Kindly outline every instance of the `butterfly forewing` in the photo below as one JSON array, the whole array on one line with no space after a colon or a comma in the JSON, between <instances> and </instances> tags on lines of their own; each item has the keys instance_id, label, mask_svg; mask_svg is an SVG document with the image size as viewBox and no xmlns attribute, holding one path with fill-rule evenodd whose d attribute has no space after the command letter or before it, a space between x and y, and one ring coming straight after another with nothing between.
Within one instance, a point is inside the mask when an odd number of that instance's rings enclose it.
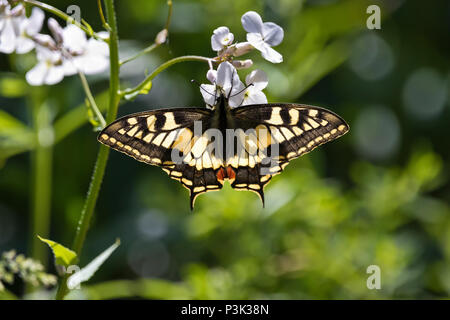
<instances>
[{"instance_id":1,"label":"butterfly forewing","mask_svg":"<svg viewBox=\"0 0 450 320\"><path fill-rule=\"evenodd\" d=\"M236 127L246 130L248 139L256 139L257 151L254 157L257 176L253 169L246 165L236 167L236 179L231 186L238 189L245 189L257 192L263 198L262 189L270 180L273 175L280 173L291 160L311 151L318 146L329 141L333 140L347 132L349 128L347 124L342 118L328 110L312 106L292 104L267 104L263 105L254 105L235 108L232 112ZM252 159L252 153L248 152L246 156Z\"/></svg>"},{"instance_id":2,"label":"butterfly forewing","mask_svg":"<svg viewBox=\"0 0 450 320\"><path fill-rule=\"evenodd\" d=\"M210 127L211 111L207 109L185 108L181 109L174 109L158 110L134 114L118 119L106 127L98 136L99 141L142 162L153 165L159 166L172 178L181 182L191 193L191 207L196 196L201 193L220 189L222 185L217 179L215 171L224 165L222 160L209 153L208 145L210 141L205 141L205 131ZM195 132L194 122L200 123L199 132Z\"/></svg>"}]
</instances>

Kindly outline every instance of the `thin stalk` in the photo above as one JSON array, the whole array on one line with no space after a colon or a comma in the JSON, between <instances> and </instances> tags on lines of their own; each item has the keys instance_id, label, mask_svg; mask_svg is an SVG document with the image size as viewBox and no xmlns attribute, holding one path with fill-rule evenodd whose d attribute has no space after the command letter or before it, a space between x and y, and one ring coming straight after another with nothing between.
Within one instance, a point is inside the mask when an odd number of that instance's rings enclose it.
<instances>
[{"instance_id":1,"label":"thin stalk","mask_svg":"<svg viewBox=\"0 0 450 320\"><path fill-rule=\"evenodd\" d=\"M107 23L103 12L101 0L97 0L97 4L99 12L100 18L101 18L102 24L106 30L110 31L110 27Z\"/></svg>"},{"instance_id":2,"label":"thin stalk","mask_svg":"<svg viewBox=\"0 0 450 320\"><path fill-rule=\"evenodd\" d=\"M109 148L101 144L97 158L89 189L83 210L81 214L72 248L77 254L79 260L81 255L86 236L95 207L105 170L109 154ZM116 117L120 100L119 91L119 65L118 42L118 36L116 19L113 0L105 0L105 5L108 25L110 26L109 46L110 52L110 77L109 104L106 122L111 123ZM61 278L61 282L56 295L57 300L63 299L68 292L67 283L68 274Z\"/></svg>"},{"instance_id":3,"label":"thin stalk","mask_svg":"<svg viewBox=\"0 0 450 320\"><path fill-rule=\"evenodd\" d=\"M162 44L158 43L153 43L148 47L144 49L132 56L120 61L120 64L121 66L142 56L148 53L149 53L160 46Z\"/></svg>"},{"instance_id":4,"label":"thin stalk","mask_svg":"<svg viewBox=\"0 0 450 320\"><path fill-rule=\"evenodd\" d=\"M160 73L166 69L173 65L181 62L192 61L197 61L210 63L211 59L206 57L200 56L191 55L187 56L183 56L177 57L167 61L158 67L150 74L139 84L136 87L125 90L121 92L121 96L133 94L140 91L144 88Z\"/></svg>"},{"instance_id":5,"label":"thin stalk","mask_svg":"<svg viewBox=\"0 0 450 320\"><path fill-rule=\"evenodd\" d=\"M84 73L80 71L78 71L79 76L81 80L82 85L92 110L99 121L102 129L106 126L105 118L104 120L103 116L98 107L93 96L86 78Z\"/></svg>"}]
</instances>

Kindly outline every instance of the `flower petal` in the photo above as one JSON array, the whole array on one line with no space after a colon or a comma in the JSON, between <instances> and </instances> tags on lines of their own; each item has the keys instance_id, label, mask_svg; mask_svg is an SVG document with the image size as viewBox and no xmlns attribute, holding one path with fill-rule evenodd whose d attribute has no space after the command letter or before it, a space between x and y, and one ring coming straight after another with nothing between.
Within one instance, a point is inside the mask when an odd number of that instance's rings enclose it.
<instances>
[{"instance_id":1,"label":"flower petal","mask_svg":"<svg viewBox=\"0 0 450 320\"><path fill-rule=\"evenodd\" d=\"M261 18L259 14L253 11L249 11L242 16L241 20L243 27L247 32L254 33L258 33L262 34L263 28L263 23Z\"/></svg>"},{"instance_id":2,"label":"flower petal","mask_svg":"<svg viewBox=\"0 0 450 320\"><path fill-rule=\"evenodd\" d=\"M271 46L275 46L279 45L282 41L284 37L284 32L282 28L276 24L271 22L267 22L263 24L263 33L262 31L264 42Z\"/></svg>"},{"instance_id":3,"label":"flower petal","mask_svg":"<svg viewBox=\"0 0 450 320\"><path fill-rule=\"evenodd\" d=\"M206 104L211 105L215 105L216 103L216 98L221 94L215 90L217 90L215 85L205 84L201 84L200 87L200 91Z\"/></svg>"},{"instance_id":4,"label":"flower petal","mask_svg":"<svg viewBox=\"0 0 450 320\"><path fill-rule=\"evenodd\" d=\"M45 84L49 85L53 85L60 82L64 77L64 70L62 66L53 66L48 69L48 72L45 78L44 79Z\"/></svg>"},{"instance_id":5,"label":"flower petal","mask_svg":"<svg viewBox=\"0 0 450 320\"><path fill-rule=\"evenodd\" d=\"M264 43L262 35L258 33L248 33L246 37L248 42L249 43L255 48L260 51L264 50L267 45L267 44Z\"/></svg>"},{"instance_id":6,"label":"flower petal","mask_svg":"<svg viewBox=\"0 0 450 320\"><path fill-rule=\"evenodd\" d=\"M243 105L263 104L267 104L268 103L267 99L265 95L262 91L252 90L247 94L242 104Z\"/></svg>"},{"instance_id":7,"label":"flower petal","mask_svg":"<svg viewBox=\"0 0 450 320\"><path fill-rule=\"evenodd\" d=\"M277 52L276 50L272 49L269 45L264 42L260 36L260 35L253 33L248 33L247 35L247 39L252 46L253 46L260 51L261 51L263 57L268 61L274 63L279 63L283 61L283 59L282 55Z\"/></svg>"},{"instance_id":8,"label":"flower petal","mask_svg":"<svg viewBox=\"0 0 450 320\"><path fill-rule=\"evenodd\" d=\"M261 50L263 58L270 62L275 63L281 63L283 60L283 58L281 54L269 46L267 45L264 50Z\"/></svg>"},{"instance_id":9,"label":"flower petal","mask_svg":"<svg viewBox=\"0 0 450 320\"><path fill-rule=\"evenodd\" d=\"M25 30L28 36L33 36L36 34L41 30L45 16L44 11L39 8L35 7L32 9L32 13L31 15L26 21L26 28Z\"/></svg>"},{"instance_id":10,"label":"flower petal","mask_svg":"<svg viewBox=\"0 0 450 320\"><path fill-rule=\"evenodd\" d=\"M266 88L268 84L268 79L266 73L261 70L255 70L246 76L246 84L248 85L252 84L251 88L257 91L260 91Z\"/></svg>"},{"instance_id":11,"label":"flower petal","mask_svg":"<svg viewBox=\"0 0 450 320\"><path fill-rule=\"evenodd\" d=\"M7 19L4 24L4 26L0 36L0 52L4 53L9 54L13 52L15 48L16 36L14 29L13 23L11 19Z\"/></svg>"},{"instance_id":12,"label":"flower petal","mask_svg":"<svg viewBox=\"0 0 450 320\"><path fill-rule=\"evenodd\" d=\"M247 90L245 90L245 85L240 81L235 85L234 85L230 94L229 95L228 105L233 108L240 106L243 102L245 97L245 94Z\"/></svg>"},{"instance_id":13,"label":"flower petal","mask_svg":"<svg viewBox=\"0 0 450 320\"><path fill-rule=\"evenodd\" d=\"M105 56L93 54L86 54L73 59L75 66L84 73L88 75L96 74L104 71L108 68L109 64L109 59Z\"/></svg>"},{"instance_id":14,"label":"flower petal","mask_svg":"<svg viewBox=\"0 0 450 320\"><path fill-rule=\"evenodd\" d=\"M63 62L62 66L64 73L65 76L70 76L76 74L78 71L73 61L65 59Z\"/></svg>"},{"instance_id":15,"label":"flower petal","mask_svg":"<svg viewBox=\"0 0 450 320\"><path fill-rule=\"evenodd\" d=\"M217 73L217 77L216 84L220 87L224 89L224 92L228 90L232 87L234 82L236 81L235 78L237 74L237 72L235 68L227 61L222 63L218 66Z\"/></svg>"},{"instance_id":16,"label":"flower petal","mask_svg":"<svg viewBox=\"0 0 450 320\"><path fill-rule=\"evenodd\" d=\"M16 40L16 53L21 54L27 53L28 52L32 50L35 46L35 42L28 38L24 37L18 37Z\"/></svg>"},{"instance_id":17,"label":"flower petal","mask_svg":"<svg viewBox=\"0 0 450 320\"><path fill-rule=\"evenodd\" d=\"M69 50L72 51L82 53L87 43L86 34L81 29L76 26L72 24L70 24L64 28L62 32L63 34L64 47Z\"/></svg>"},{"instance_id":18,"label":"flower petal","mask_svg":"<svg viewBox=\"0 0 450 320\"><path fill-rule=\"evenodd\" d=\"M109 48L108 44L102 41L92 38L88 40L87 49L87 51L91 54L102 55L106 57L109 57Z\"/></svg>"},{"instance_id":19,"label":"flower petal","mask_svg":"<svg viewBox=\"0 0 450 320\"><path fill-rule=\"evenodd\" d=\"M26 73L26 80L30 85L34 86L38 86L44 84L44 80L46 76L48 69L48 65L44 62L38 62L38 64Z\"/></svg>"}]
</instances>

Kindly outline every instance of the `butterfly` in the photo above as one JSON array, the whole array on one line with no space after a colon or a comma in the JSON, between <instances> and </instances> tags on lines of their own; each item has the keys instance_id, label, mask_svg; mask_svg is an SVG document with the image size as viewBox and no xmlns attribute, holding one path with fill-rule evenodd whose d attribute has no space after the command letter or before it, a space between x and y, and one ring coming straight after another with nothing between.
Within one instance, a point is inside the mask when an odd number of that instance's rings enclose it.
<instances>
[{"instance_id":1,"label":"butterfly","mask_svg":"<svg viewBox=\"0 0 450 320\"><path fill-rule=\"evenodd\" d=\"M278 174L287 166L290 161L311 151L318 146L341 136L349 131L349 126L341 117L326 109L302 104L280 103L249 105L233 108L228 105L228 99L223 94L218 97L216 104L210 108L175 108L154 110L128 115L112 122L99 133L98 141L114 149L145 163L161 167L171 178L180 181L190 192L190 206L192 211L197 196L206 192L220 190L227 179L234 189L252 191L258 194L264 206L264 188L274 175Z\"/></svg>"}]
</instances>

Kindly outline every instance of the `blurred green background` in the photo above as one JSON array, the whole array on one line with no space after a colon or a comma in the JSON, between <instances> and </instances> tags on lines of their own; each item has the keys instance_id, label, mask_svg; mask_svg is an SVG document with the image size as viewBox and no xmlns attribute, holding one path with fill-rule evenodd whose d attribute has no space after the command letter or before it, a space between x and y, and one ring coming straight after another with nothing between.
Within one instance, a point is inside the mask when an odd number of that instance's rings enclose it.
<instances>
[{"instance_id":1,"label":"blurred green background","mask_svg":"<svg viewBox=\"0 0 450 320\"><path fill-rule=\"evenodd\" d=\"M256 195L249 192L236 192L226 185L222 191L199 196L194 213L189 210L188 191L158 168L145 165L117 152L112 152L81 262L83 266L119 237L123 243L90 282L71 297L93 299L137 297L171 299L291 299L450 298L450 199L449 166L450 154L449 61L450 3L446 1L377 1L289 0L189 1L175 0L168 44L125 66L121 74L124 86L139 83L144 74L170 58L190 54L214 57L209 44L212 31L220 25L228 25L237 40L245 41L245 32L240 23L240 16L250 9L259 12L265 21L274 21L285 29L285 41L276 48L285 58L281 65L270 65L255 52L251 54L255 68L264 70L270 79L267 94L270 102L296 102L326 107L343 116L352 128L348 134L293 162L267 186L265 210ZM83 91L78 78L72 77L53 87L30 88L23 80L25 72L35 63L34 53L21 56L0 54L0 252L12 249L38 257L44 256L49 272L54 273L53 259L45 244L33 242L32 214L44 229L49 224L48 237L70 247L88 187L99 144L87 118ZM206 83L207 64L188 62L173 66L155 79L151 92L119 107L119 115L162 107L204 106L198 87L190 83L191 78ZM122 58L150 44L164 25L167 13L166 1L146 0L122 1L116 2ZM96 1L77 1L82 15L96 30L101 30ZM368 30L366 7L371 4L381 5L382 30ZM98 103L106 108L107 74L88 78L95 94L100 94ZM368 265L378 265L381 269L381 290L369 290L366 286ZM20 297L23 293L23 283L18 281L7 288ZM63 10L74 3L70 0L46 1Z\"/></svg>"}]
</instances>

